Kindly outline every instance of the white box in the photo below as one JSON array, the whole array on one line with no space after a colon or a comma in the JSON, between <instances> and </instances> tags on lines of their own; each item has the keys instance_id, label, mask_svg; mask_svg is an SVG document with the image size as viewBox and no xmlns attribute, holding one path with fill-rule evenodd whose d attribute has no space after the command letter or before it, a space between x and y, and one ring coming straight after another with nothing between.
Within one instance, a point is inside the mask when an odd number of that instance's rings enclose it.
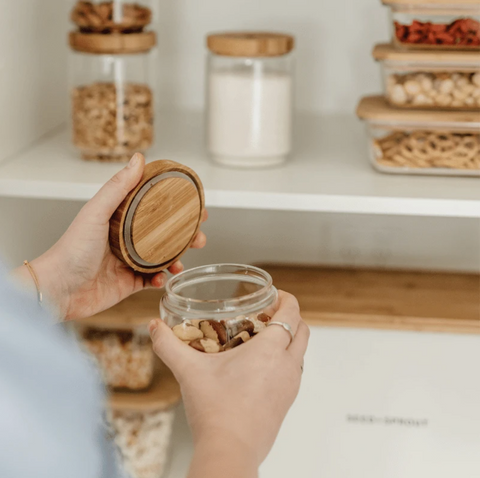
<instances>
[{"instance_id":1,"label":"white box","mask_svg":"<svg viewBox=\"0 0 480 478\"><path fill-rule=\"evenodd\" d=\"M261 469L260 478L480 478L480 336L323 328L313 328L305 364L305 369L301 391L284 424L274 448Z\"/></svg>"}]
</instances>

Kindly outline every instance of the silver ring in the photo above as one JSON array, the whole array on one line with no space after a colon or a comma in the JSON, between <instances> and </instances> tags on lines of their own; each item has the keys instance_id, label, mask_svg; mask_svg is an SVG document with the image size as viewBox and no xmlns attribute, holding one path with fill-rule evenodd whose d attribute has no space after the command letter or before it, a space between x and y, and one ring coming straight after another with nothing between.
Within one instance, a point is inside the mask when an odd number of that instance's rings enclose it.
<instances>
[{"instance_id":1,"label":"silver ring","mask_svg":"<svg viewBox=\"0 0 480 478\"><path fill-rule=\"evenodd\" d=\"M276 325L283 327L290 335L291 340L289 345L291 344L294 339L294 334L291 327L288 323L276 321L270 321L267 326Z\"/></svg>"}]
</instances>

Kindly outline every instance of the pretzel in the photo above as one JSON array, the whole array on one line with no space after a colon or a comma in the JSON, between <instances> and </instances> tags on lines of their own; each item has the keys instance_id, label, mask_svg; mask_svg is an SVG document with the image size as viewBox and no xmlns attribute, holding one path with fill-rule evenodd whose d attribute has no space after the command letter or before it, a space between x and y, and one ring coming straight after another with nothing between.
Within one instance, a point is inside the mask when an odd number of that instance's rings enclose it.
<instances>
[{"instance_id":1,"label":"pretzel","mask_svg":"<svg viewBox=\"0 0 480 478\"><path fill-rule=\"evenodd\" d=\"M373 151L377 162L383 165L391 167L416 168L436 168L480 170L480 134L420 131L412 132L394 132L381 139L375 139L373 143Z\"/></svg>"}]
</instances>

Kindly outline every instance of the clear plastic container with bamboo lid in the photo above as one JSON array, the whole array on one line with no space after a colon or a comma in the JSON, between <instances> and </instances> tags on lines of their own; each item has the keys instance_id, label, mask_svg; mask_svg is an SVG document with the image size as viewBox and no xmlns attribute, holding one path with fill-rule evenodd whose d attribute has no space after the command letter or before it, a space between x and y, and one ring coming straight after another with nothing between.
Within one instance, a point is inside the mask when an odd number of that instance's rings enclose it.
<instances>
[{"instance_id":1,"label":"clear plastic container with bamboo lid","mask_svg":"<svg viewBox=\"0 0 480 478\"><path fill-rule=\"evenodd\" d=\"M157 3L152 0L113 0L109 1L99 0L84 1L82 0L71 0L72 5L70 14L71 20L81 33L98 33L105 34L120 33L124 34L139 33L149 28L156 19L155 10L155 4Z\"/></svg>"},{"instance_id":2,"label":"clear plastic container with bamboo lid","mask_svg":"<svg viewBox=\"0 0 480 478\"><path fill-rule=\"evenodd\" d=\"M373 53L374 58L381 63L385 95L388 102L393 106L404 108L421 108L451 109L460 110L465 109L480 110L480 58L477 52L460 51L456 52L448 51L441 52L435 51L411 51L399 50L388 44L380 44L375 46Z\"/></svg>"},{"instance_id":3,"label":"clear plastic container with bamboo lid","mask_svg":"<svg viewBox=\"0 0 480 478\"><path fill-rule=\"evenodd\" d=\"M480 176L480 113L463 111L444 111L412 110L393 108L381 96L363 97L357 109L357 115L366 122L370 157L373 167L382 172L410 174L427 174L461 176Z\"/></svg>"},{"instance_id":4,"label":"clear plastic container with bamboo lid","mask_svg":"<svg viewBox=\"0 0 480 478\"><path fill-rule=\"evenodd\" d=\"M80 337L85 347L95 358L106 384L113 389L123 389L131 391L142 391L147 389L151 386L154 375L154 355L148 331L148 325L149 321L158 317L158 303L162 294L157 291L144 291L130 297L108 310L89 318L78 321L77 325Z\"/></svg>"},{"instance_id":5,"label":"clear plastic container with bamboo lid","mask_svg":"<svg viewBox=\"0 0 480 478\"><path fill-rule=\"evenodd\" d=\"M154 131L154 91L155 87L154 74L155 69L153 49L156 43L156 38L153 32L125 34L108 34L72 32L69 39L71 48L70 71L72 141L84 160L115 161L121 162L128 161L135 152L145 152L153 145Z\"/></svg>"},{"instance_id":6,"label":"clear plastic container with bamboo lid","mask_svg":"<svg viewBox=\"0 0 480 478\"><path fill-rule=\"evenodd\" d=\"M402 48L419 49L480 50L480 0L381 0L384 4L390 7L391 14L392 36L394 44Z\"/></svg>"},{"instance_id":7,"label":"clear plastic container with bamboo lid","mask_svg":"<svg viewBox=\"0 0 480 478\"><path fill-rule=\"evenodd\" d=\"M181 398L180 388L172 373L162 364L157 362L155 375L152 386L147 392L136 394L115 392L110 396L107 417L112 439L119 448L124 468L130 478L161 478L167 469L169 460L169 454L172 431L177 405Z\"/></svg>"},{"instance_id":8,"label":"clear plastic container with bamboo lid","mask_svg":"<svg viewBox=\"0 0 480 478\"><path fill-rule=\"evenodd\" d=\"M294 37L285 34L258 32L231 32L208 35L207 40L208 53L207 60L207 97L206 101L207 113L207 148L212 159L221 164L236 167L265 167L283 163L292 152L293 60Z\"/></svg>"}]
</instances>

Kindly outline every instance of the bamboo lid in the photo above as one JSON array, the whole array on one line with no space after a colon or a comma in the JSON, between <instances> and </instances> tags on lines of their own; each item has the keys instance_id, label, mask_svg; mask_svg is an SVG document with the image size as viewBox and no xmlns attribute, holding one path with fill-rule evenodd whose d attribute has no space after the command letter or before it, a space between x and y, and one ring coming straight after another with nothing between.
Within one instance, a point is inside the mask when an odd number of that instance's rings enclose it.
<instances>
[{"instance_id":1,"label":"bamboo lid","mask_svg":"<svg viewBox=\"0 0 480 478\"><path fill-rule=\"evenodd\" d=\"M109 398L109 404L112 411L150 412L163 411L171 408L178 404L181 399L180 387L172 373L163 363L159 362L154 378L152 386L147 391L139 393L125 392L113 392Z\"/></svg>"},{"instance_id":2,"label":"bamboo lid","mask_svg":"<svg viewBox=\"0 0 480 478\"><path fill-rule=\"evenodd\" d=\"M480 128L480 112L470 111L459 111L417 110L399 109L389 106L383 96L369 96L361 99L356 112L360 119L380 122L421 124L422 123L438 124L463 125L469 128Z\"/></svg>"},{"instance_id":3,"label":"bamboo lid","mask_svg":"<svg viewBox=\"0 0 480 478\"><path fill-rule=\"evenodd\" d=\"M287 34L263 32L229 32L225 33L210 34L207 38L207 46L209 50L218 55L238 57L272 57L284 55L293 50L295 41L294 37Z\"/></svg>"},{"instance_id":4,"label":"bamboo lid","mask_svg":"<svg viewBox=\"0 0 480 478\"><path fill-rule=\"evenodd\" d=\"M85 33L77 32L70 32L69 37L69 44L73 50L81 52L99 54L130 54L148 52L156 45L156 36L154 32L149 32L122 34L115 33L111 34Z\"/></svg>"},{"instance_id":5,"label":"bamboo lid","mask_svg":"<svg viewBox=\"0 0 480 478\"><path fill-rule=\"evenodd\" d=\"M167 268L180 258L188 249L199 230L205 206L203 186L195 172L189 168L173 161L163 160L150 163L145 166L144 174L139 184L126 198L112 216L110 223L110 245L113 253L126 264L136 271L144 273L157 273Z\"/></svg>"},{"instance_id":6,"label":"bamboo lid","mask_svg":"<svg viewBox=\"0 0 480 478\"><path fill-rule=\"evenodd\" d=\"M382 61L386 60L404 62L444 63L453 66L463 66L467 65L476 70L480 70L480 62L479 53L475 51L416 50L404 50L395 48L391 43L384 43L375 45L372 54L375 60Z\"/></svg>"},{"instance_id":7,"label":"bamboo lid","mask_svg":"<svg viewBox=\"0 0 480 478\"><path fill-rule=\"evenodd\" d=\"M415 6L431 6L433 7L438 6L445 7L460 8L463 6L476 6L480 7L480 0L382 0L382 3L386 5L392 5Z\"/></svg>"},{"instance_id":8,"label":"bamboo lid","mask_svg":"<svg viewBox=\"0 0 480 478\"><path fill-rule=\"evenodd\" d=\"M75 321L79 326L90 327L107 330L131 330L139 326L145 326L153 319L159 319L159 304L164 291L155 290L143 290L125 299L111 308L93 316Z\"/></svg>"}]
</instances>

